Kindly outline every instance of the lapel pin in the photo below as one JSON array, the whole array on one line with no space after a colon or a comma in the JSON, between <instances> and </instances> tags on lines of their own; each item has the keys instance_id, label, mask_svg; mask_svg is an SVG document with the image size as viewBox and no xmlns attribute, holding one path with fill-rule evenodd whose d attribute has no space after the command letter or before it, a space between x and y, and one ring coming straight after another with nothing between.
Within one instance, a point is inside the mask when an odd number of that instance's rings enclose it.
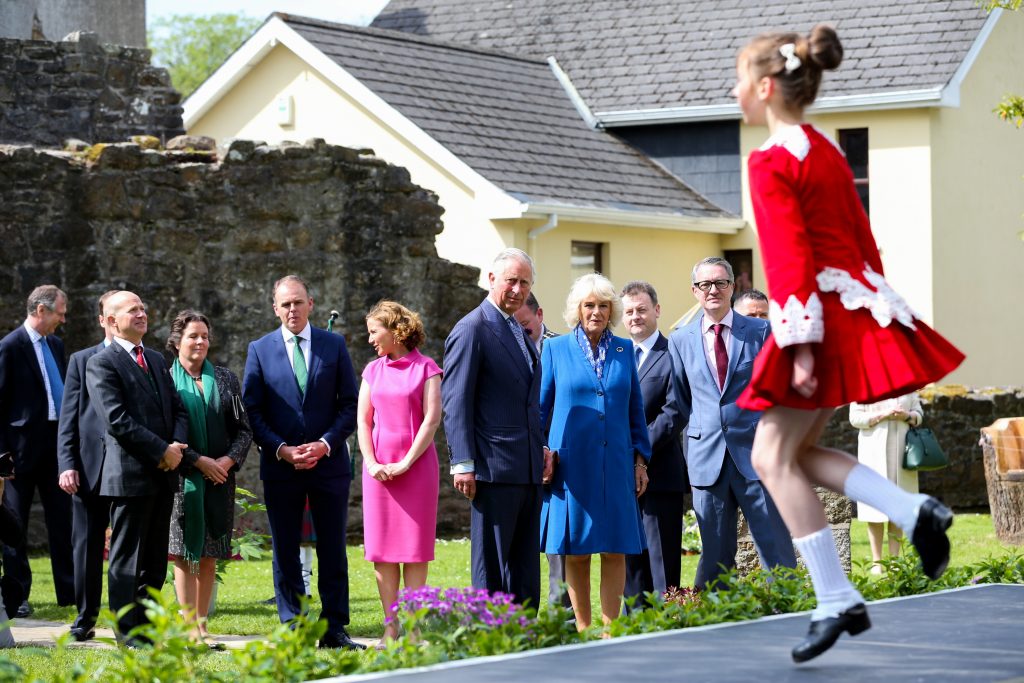
<instances>
[{"instance_id":1,"label":"lapel pin","mask_svg":"<svg viewBox=\"0 0 1024 683\"><path fill-rule=\"evenodd\" d=\"M623 352L623 347L616 347L616 351L619 352Z\"/></svg>"}]
</instances>

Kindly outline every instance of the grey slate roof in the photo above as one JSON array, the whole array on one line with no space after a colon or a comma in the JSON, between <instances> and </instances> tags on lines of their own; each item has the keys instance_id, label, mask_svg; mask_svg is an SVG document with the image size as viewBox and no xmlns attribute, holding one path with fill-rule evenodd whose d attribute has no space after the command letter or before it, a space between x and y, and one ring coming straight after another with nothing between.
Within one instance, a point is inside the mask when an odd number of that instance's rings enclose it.
<instances>
[{"instance_id":1,"label":"grey slate roof","mask_svg":"<svg viewBox=\"0 0 1024 683\"><path fill-rule=\"evenodd\" d=\"M535 57L555 56L594 112L656 109L732 103L728 93L735 81L735 57L738 49L757 33L772 30L795 30L806 34L815 23L826 22L836 27L847 56L838 71L826 74L821 96L834 96L925 89L945 85L962 62L988 15L974 0L787 0L404 0L391 0L372 25Z\"/></svg>"},{"instance_id":2,"label":"grey slate roof","mask_svg":"<svg viewBox=\"0 0 1024 683\"><path fill-rule=\"evenodd\" d=\"M586 126L546 62L428 40L400 32L361 28L282 14L276 14L296 32L489 181L522 201L641 211L697 217L724 217L729 215L615 136Z\"/></svg>"}]
</instances>

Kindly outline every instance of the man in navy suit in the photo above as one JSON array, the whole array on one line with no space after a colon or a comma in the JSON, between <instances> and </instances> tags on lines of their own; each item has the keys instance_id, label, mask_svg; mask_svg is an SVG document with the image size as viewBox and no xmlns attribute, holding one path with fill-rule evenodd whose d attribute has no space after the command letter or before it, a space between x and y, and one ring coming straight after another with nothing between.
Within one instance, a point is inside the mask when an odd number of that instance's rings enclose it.
<instances>
[{"instance_id":1,"label":"man in navy suit","mask_svg":"<svg viewBox=\"0 0 1024 683\"><path fill-rule=\"evenodd\" d=\"M62 606L74 604L75 599L71 534L71 510L69 497L58 487L56 445L66 366L63 342L53 334L65 318L68 297L55 285L44 285L35 288L28 297L26 321L0 341L0 454L12 452L15 465L15 478L8 482L4 491L4 502L26 529L34 494L38 490L43 506L57 603ZM3 550L4 574L1 585L6 606L11 617L27 617L33 612L28 602L32 583L32 576L24 542L15 547L5 546Z\"/></svg>"},{"instance_id":2,"label":"man in navy suit","mask_svg":"<svg viewBox=\"0 0 1024 683\"><path fill-rule=\"evenodd\" d=\"M70 631L73 639L82 642L96 635L93 629L101 606L103 561L105 533L109 523L109 501L99 495L100 474L103 462L105 429L102 421L92 405L85 387L85 372L87 360L113 342L113 331L106 323L106 316L112 312L104 308L106 303L117 291L111 290L102 295L98 302L98 320L106 338L98 345L76 352L70 356L59 424L57 453L60 488L71 496L75 597L78 613Z\"/></svg>"},{"instance_id":3,"label":"man in navy suit","mask_svg":"<svg viewBox=\"0 0 1024 683\"><path fill-rule=\"evenodd\" d=\"M304 509L308 498L317 538L316 550L319 566L318 586L327 630L320 642L322 648L362 649L345 631L349 621L349 591L346 549L346 524L351 471L346 439L355 429L357 390L354 372L343 337L310 326L309 317L315 303L305 282L297 275L288 275L275 282L272 296L274 312L283 325L249 345L243 383L243 397L261 456L261 477L273 544L273 563L276 604L282 624L301 614L300 598L305 594L299 550Z\"/></svg>"},{"instance_id":4,"label":"man in navy suit","mask_svg":"<svg viewBox=\"0 0 1024 683\"><path fill-rule=\"evenodd\" d=\"M148 316L144 302L131 291L120 291L112 295L105 306L107 326L113 333L112 343L87 359L85 371L87 395L104 428L103 460L99 470L99 495L108 499L111 531L108 576L109 608L116 613L130 606L118 620L118 638L131 647L150 643L144 635L133 632L148 621L141 601L149 598L149 589L160 590L166 579L170 519L178 478L177 471L188 436L188 416L160 351L144 348L143 339L148 330Z\"/></svg>"},{"instance_id":5,"label":"man in navy suit","mask_svg":"<svg viewBox=\"0 0 1024 683\"><path fill-rule=\"evenodd\" d=\"M529 294L535 277L532 260L524 251L510 248L498 254L488 274L490 293L484 301L455 325L445 343L442 395L445 428L455 488L471 501L471 555L473 587L512 594L517 602L538 606L540 593L539 530L542 479L552 470L543 453L544 436L539 415L539 369L537 353L514 316Z\"/></svg>"},{"instance_id":6,"label":"man in navy suit","mask_svg":"<svg viewBox=\"0 0 1024 683\"><path fill-rule=\"evenodd\" d=\"M675 399L686 426L686 461L703 548L695 582L697 588L711 587L721 572L734 566L737 547L737 507L743 510L763 566L797 566L788 530L751 464L751 449L760 413L740 409L735 403L751 379L754 360L771 331L768 322L735 314L729 304L735 282L731 265L723 258L709 257L695 264L691 274L692 292L702 308L702 315L672 333L669 343Z\"/></svg>"},{"instance_id":7,"label":"man in navy suit","mask_svg":"<svg viewBox=\"0 0 1024 683\"><path fill-rule=\"evenodd\" d=\"M649 549L640 554L626 556L627 575L624 596L636 598L635 606L642 606L644 592L662 594L670 587L679 587L681 568L681 541L685 511L685 495L689 488L683 451L679 438L683 422L677 411L673 396L671 362L668 351L668 340L657 329L660 310L656 291L652 285L642 280L626 283L622 291L623 312L622 321L634 344L652 453L648 466L649 485L645 493L638 498Z\"/></svg>"}]
</instances>

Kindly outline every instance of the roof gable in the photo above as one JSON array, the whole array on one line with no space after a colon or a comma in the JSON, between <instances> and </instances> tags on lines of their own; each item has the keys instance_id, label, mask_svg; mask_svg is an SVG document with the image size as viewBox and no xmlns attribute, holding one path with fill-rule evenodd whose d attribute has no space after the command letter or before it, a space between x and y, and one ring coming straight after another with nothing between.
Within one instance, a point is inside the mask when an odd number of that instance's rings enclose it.
<instances>
[{"instance_id":1,"label":"roof gable","mask_svg":"<svg viewBox=\"0 0 1024 683\"><path fill-rule=\"evenodd\" d=\"M267 23L280 25L274 36L289 40L292 48L322 71L345 91L364 89L357 97L379 100L449 154L441 163L447 167L453 158L513 199L526 204L664 214L693 218L729 218L728 214L610 133L586 126L547 62L420 38L398 32L354 27L277 13ZM202 105L190 101L186 103L186 120L193 120ZM256 50L255 46L243 46L239 51Z\"/></svg>"},{"instance_id":2,"label":"roof gable","mask_svg":"<svg viewBox=\"0 0 1024 683\"><path fill-rule=\"evenodd\" d=\"M738 116L729 92L735 80L735 57L739 48L758 32L777 30L807 31L819 21L835 25L847 54L839 70L826 75L820 98L842 101L872 93L898 101L901 93L942 90L968 58L989 16L974 0L934 0L918 3L903 3L890 0L832 1L774 0L738 4L721 0L648 0L641 12L617 0L392 0L372 25L533 56L555 55L600 120L609 112L705 107Z\"/></svg>"}]
</instances>

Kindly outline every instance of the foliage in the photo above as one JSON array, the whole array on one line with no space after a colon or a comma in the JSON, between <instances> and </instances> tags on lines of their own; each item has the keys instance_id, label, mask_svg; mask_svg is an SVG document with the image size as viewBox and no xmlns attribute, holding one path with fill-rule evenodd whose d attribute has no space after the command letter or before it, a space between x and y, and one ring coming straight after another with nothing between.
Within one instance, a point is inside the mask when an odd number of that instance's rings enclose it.
<instances>
[{"instance_id":1,"label":"foliage","mask_svg":"<svg viewBox=\"0 0 1024 683\"><path fill-rule=\"evenodd\" d=\"M1005 95L1003 101L992 111L996 112L1000 119L1013 123L1018 128L1024 127L1024 97L1013 95Z\"/></svg>"},{"instance_id":2,"label":"foliage","mask_svg":"<svg viewBox=\"0 0 1024 683\"><path fill-rule=\"evenodd\" d=\"M701 552L702 548L702 544L699 529L694 511L691 509L686 512L684 519L684 528L682 542L682 550L690 554L697 554Z\"/></svg>"},{"instance_id":3,"label":"foliage","mask_svg":"<svg viewBox=\"0 0 1024 683\"><path fill-rule=\"evenodd\" d=\"M152 25L147 37L148 43L153 52L154 62L167 68L176 89L185 97L191 95L255 30L263 22L245 15L221 13L206 16L190 15L178 15L157 19Z\"/></svg>"},{"instance_id":4,"label":"foliage","mask_svg":"<svg viewBox=\"0 0 1024 683\"><path fill-rule=\"evenodd\" d=\"M1024 2L1024 0L983 0L986 11L990 12L995 9L999 8L1014 11L1018 10Z\"/></svg>"}]
</instances>

